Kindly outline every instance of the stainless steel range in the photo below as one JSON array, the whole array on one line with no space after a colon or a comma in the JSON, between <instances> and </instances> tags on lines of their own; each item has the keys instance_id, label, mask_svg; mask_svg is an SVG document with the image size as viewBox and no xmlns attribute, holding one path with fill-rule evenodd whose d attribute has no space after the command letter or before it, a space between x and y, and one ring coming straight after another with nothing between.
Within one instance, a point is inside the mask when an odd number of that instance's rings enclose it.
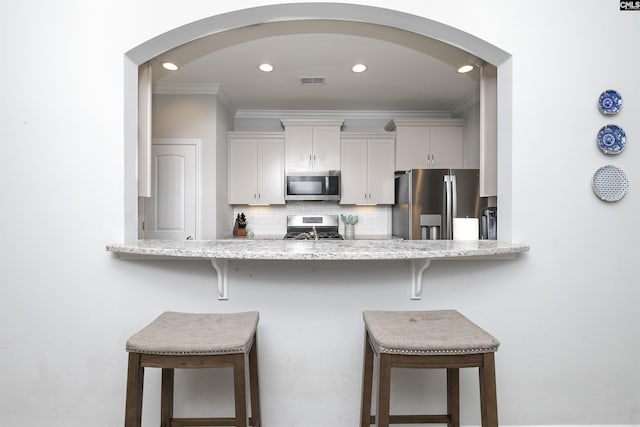
<instances>
[{"instance_id":1,"label":"stainless steel range","mask_svg":"<svg viewBox=\"0 0 640 427\"><path fill-rule=\"evenodd\" d=\"M287 215L287 232L283 239L313 240L328 239L340 240L344 238L338 232L339 220L338 215Z\"/></svg>"}]
</instances>

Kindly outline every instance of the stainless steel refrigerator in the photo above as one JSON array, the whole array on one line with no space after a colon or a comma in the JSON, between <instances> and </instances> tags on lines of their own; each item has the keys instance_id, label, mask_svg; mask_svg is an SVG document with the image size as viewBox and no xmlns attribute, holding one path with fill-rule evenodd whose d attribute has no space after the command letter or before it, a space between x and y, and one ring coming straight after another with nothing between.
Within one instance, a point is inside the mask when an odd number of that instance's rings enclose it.
<instances>
[{"instance_id":1,"label":"stainless steel refrigerator","mask_svg":"<svg viewBox=\"0 0 640 427\"><path fill-rule=\"evenodd\" d=\"M392 209L392 231L393 235L407 239L453 239L453 218L480 218L482 208L487 207L479 195L479 169L412 169L395 177L395 203ZM430 229L440 232L434 233L425 232Z\"/></svg>"}]
</instances>

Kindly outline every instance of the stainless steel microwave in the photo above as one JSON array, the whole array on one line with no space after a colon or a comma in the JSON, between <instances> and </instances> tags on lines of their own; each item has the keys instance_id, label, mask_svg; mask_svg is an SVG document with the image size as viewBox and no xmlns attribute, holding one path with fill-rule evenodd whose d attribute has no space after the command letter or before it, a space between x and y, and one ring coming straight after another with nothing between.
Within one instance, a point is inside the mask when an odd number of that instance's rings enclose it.
<instances>
[{"instance_id":1,"label":"stainless steel microwave","mask_svg":"<svg viewBox=\"0 0 640 427\"><path fill-rule=\"evenodd\" d=\"M309 201L340 200L340 171L287 171L285 185L285 200Z\"/></svg>"}]
</instances>

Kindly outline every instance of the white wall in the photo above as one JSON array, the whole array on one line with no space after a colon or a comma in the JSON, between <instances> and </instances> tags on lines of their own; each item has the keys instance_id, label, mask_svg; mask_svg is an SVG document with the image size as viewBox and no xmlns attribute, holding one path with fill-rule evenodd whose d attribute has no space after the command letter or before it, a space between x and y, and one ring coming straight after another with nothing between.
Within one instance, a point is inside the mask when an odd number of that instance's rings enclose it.
<instances>
[{"instance_id":1,"label":"white wall","mask_svg":"<svg viewBox=\"0 0 640 427\"><path fill-rule=\"evenodd\" d=\"M202 186L201 193L201 223L202 235L197 237L203 239L212 239L216 237L216 222L209 219L216 217L216 199L217 177L216 172L217 152L216 115L217 100L215 95L197 95L189 94L185 95L153 94L153 137L165 139L197 139L201 141L202 152L201 157L201 182Z\"/></svg>"},{"instance_id":2,"label":"white wall","mask_svg":"<svg viewBox=\"0 0 640 427\"><path fill-rule=\"evenodd\" d=\"M128 336L164 310L207 311L259 310L264 426L357 426L362 346L361 309L459 309L498 337L503 344L496 356L500 421L502 425L640 425L639 312L636 303L640 300L636 218L640 205L636 183L640 180L635 135L640 135L640 94L637 83L638 56L633 45L640 36L640 13L618 11L618 2L594 0L579 2L541 0L536 2L411 0L365 2L442 22L494 44L513 55L513 178L513 240L531 244L531 251L512 262L439 262L428 269L423 300L410 302L408 266L400 262L370 263L308 263L231 262L229 302L215 300L215 274L208 263L121 261L104 252L104 245L124 239L124 147L123 55L127 51L167 31L202 18L267 3L263 1L212 2L195 0L150 3L45 1L30 0L3 5L0 46L3 53L0 142L1 225L0 344L0 412L4 425L39 426L109 426L122 424L126 367L125 341ZM593 196L589 180L596 169L609 162L625 169L631 183L628 195L618 204L604 204ZM178 414L202 415L211 394L225 394L219 409L229 411L229 394L191 374L184 378L176 410ZM619 123L627 132L630 144L619 157L606 157L596 149L595 134L606 123ZM416 407L420 380L400 371L394 377L394 408ZM463 425L479 425L475 374L462 374ZM606 88L618 89L625 99L623 111L616 117L602 117L596 109L597 96ZM158 374L147 374L145 425L155 425L158 418ZM442 404L440 392L428 392L436 398L430 405ZM225 373L208 376L229 380Z\"/></svg>"},{"instance_id":3,"label":"white wall","mask_svg":"<svg viewBox=\"0 0 640 427\"><path fill-rule=\"evenodd\" d=\"M228 103L220 100L224 97L218 96L217 100L215 124L216 130L216 161L215 165L216 175L216 210L215 214L216 230L214 237L220 238L228 234L228 224L233 223L233 208L227 204L228 198L228 151L227 132L233 130L234 110ZM213 222L210 217L205 220Z\"/></svg>"},{"instance_id":4,"label":"white wall","mask_svg":"<svg viewBox=\"0 0 640 427\"><path fill-rule=\"evenodd\" d=\"M153 94L153 138L198 139L202 141L202 152L201 226L202 234L199 239L214 239L225 235L228 223L232 220L232 208L227 205L227 131L233 129L233 108L221 100L225 97L212 94Z\"/></svg>"}]
</instances>

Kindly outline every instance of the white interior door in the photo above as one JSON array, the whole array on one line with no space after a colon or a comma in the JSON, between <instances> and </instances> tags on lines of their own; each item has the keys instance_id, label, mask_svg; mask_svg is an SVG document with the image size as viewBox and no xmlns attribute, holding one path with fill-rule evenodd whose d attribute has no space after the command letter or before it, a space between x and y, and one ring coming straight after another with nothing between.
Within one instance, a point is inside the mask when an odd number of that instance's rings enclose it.
<instances>
[{"instance_id":1,"label":"white interior door","mask_svg":"<svg viewBox=\"0 0 640 427\"><path fill-rule=\"evenodd\" d=\"M197 219L196 199L197 195L196 164L196 144L153 144L152 149L152 170L151 197L144 200L144 215L143 238L148 239L158 239L181 240L189 238L196 239Z\"/></svg>"}]
</instances>

